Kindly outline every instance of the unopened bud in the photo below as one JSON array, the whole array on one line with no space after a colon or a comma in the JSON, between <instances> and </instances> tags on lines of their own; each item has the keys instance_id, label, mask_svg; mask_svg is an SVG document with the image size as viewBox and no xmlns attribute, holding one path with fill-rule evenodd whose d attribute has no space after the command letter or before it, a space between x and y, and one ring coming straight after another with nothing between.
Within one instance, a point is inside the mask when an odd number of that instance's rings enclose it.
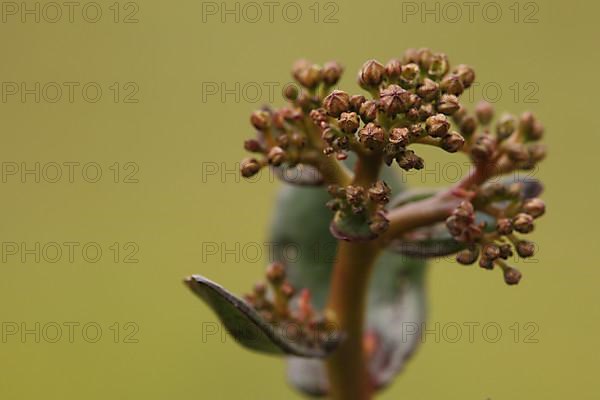
<instances>
[{"instance_id":1,"label":"unopened bud","mask_svg":"<svg viewBox=\"0 0 600 400\"><path fill-rule=\"evenodd\" d=\"M433 137L442 137L444 136L449 132L450 124L447 118L444 114L437 114L430 117L426 120L426 129L428 134Z\"/></svg>"},{"instance_id":2,"label":"unopened bud","mask_svg":"<svg viewBox=\"0 0 600 400\"><path fill-rule=\"evenodd\" d=\"M449 64L448 59L446 55L442 53L438 53L432 55L430 59L428 74L433 77L438 79L442 77L442 76L446 74L449 68Z\"/></svg>"},{"instance_id":3,"label":"unopened bud","mask_svg":"<svg viewBox=\"0 0 600 400\"><path fill-rule=\"evenodd\" d=\"M502 218L497 220L497 224L496 228L497 232L501 235L508 235L512 233L513 229L512 224L510 220L506 218Z\"/></svg>"},{"instance_id":4,"label":"unopened bud","mask_svg":"<svg viewBox=\"0 0 600 400\"><path fill-rule=\"evenodd\" d=\"M545 213L545 204L542 199L537 198L533 198L526 201L525 202L522 207L522 211L536 219L541 216Z\"/></svg>"},{"instance_id":5,"label":"unopened bud","mask_svg":"<svg viewBox=\"0 0 600 400\"><path fill-rule=\"evenodd\" d=\"M444 93L447 93L453 95L459 96L464 92L464 88L463 84L461 80L458 76L454 75L447 75L441 82L440 87Z\"/></svg>"},{"instance_id":6,"label":"unopened bud","mask_svg":"<svg viewBox=\"0 0 600 400\"><path fill-rule=\"evenodd\" d=\"M364 127L359 131L359 142L364 143L369 147L374 147L380 144L383 144L385 140L385 131L379 126L371 122Z\"/></svg>"},{"instance_id":7,"label":"unopened bud","mask_svg":"<svg viewBox=\"0 0 600 400\"><path fill-rule=\"evenodd\" d=\"M518 213L513 219L513 226L516 231L524 234L528 233L532 231L534 227L533 222L533 217L528 214L524 213Z\"/></svg>"},{"instance_id":8,"label":"unopened bud","mask_svg":"<svg viewBox=\"0 0 600 400\"><path fill-rule=\"evenodd\" d=\"M439 92L439 84L429 78L425 78L422 85L418 87L416 92L423 100L428 101L434 100L438 96Z\"/></svg>"},{"instance_id":9,"label":"unopened bud","mask_svg":"<svg viewBox=\"0 0 600 400\"><path fill-rule=\"evenodd\" d=\"M477 123L476 119L472 116L468 115L463 118L462 119L460 123L460 129L461 133L468 137L469 137L476 131L477 127Z\"/></svg>"},{"instance_id":10,"label":"unopened bud","mask_svg":"<svg viewBox=\"0 0 600 400\"><path fill-rule=\"evenodd\" d=\"M359 113L361 108L361 106L366 100L366 98L362 95L354 95L350 97L350 100L351 110L357 113Z\"/></svg>"},{"instance_id":11,"label":"unopened bud","mask_svg":"<svg viewBox=\"0 0 600 400\"><path fill-rule=\"evenodd\" d=\"M511 161L518 163L523 163L529 160L530 157L528 149L526 146L520 143L508 143L506 147L506 152Z\"/></svg>"},{"instance_id":12,"label":"unopened bud","mask_svg":"<svg viewBox=\"0 0 600 400\"><path fill-rule=\"evenodd\" d=\"M457 97L453 95L449 94L443 94L437 104L437 110L442 113L446 115L452 115L460 108L460 104Z\"/></svg>"},{"instance_id":13,"label":"unopened bud","mask_svg":"<svg viewBox=\"0 0 600 400\"><path fill-rule=\"evenodd\" d=\"M243 160L240 164L240 171L242 176L246 178L249 178L255 175L260 171L261 167L261 165L256 159L252 158L248 158Z\"/></svg>"},{"instance_id":14,"label":"unopened bud","mask_svg":"<svg viewBox=\"0 0 600 400\"><path fill-rule=\"evenodd\" d=\"M475 111L478 121L483 125L488 125L492 120L494 115L494 111L493 107L490 103L485 101L481 101L476 105Z\"/></svg>"},{"instance_id":15,"label":"unopened bud","mask_svg":"<svg viewBox=\"0 0 600 400\"><path fill-rule=\"evenodd\" d=\"M522 277L522 276L521 272L514 268L510 267L507 267L503 270L504 280L508 285L515 285L519 283Z\"/></svg>"},{"instance_id":16,"label":"unopened bud","mask_svg":"<svg viewBox=\"0 0 600 400\"><path fill-rule=\"evenodd\" d=\"M498 122L496 126L496 133L499 140L504 140L512 135L516 128L516 122L515 117L509 114L504 114Z\"/></svg>"},{"instance_id":17,"label":"unopened bud","mask_svg":"<svg viewBox=\"0 0 600 400\"><path fill-rule=\"evenodd\" d=\"M449 133L443 137L440 143L442 148L447 152L454 153L458 151L464 146L465 140L462 135L454 131Z\"/></svg>"},{"instance_id":18,"label":"unopened bud","mask_svg":"<svg viewBox=\"0 0 600 400\"><path fill-rule=\"evenodd\" d=\"M535 251L535 247L534 243L529 241L524 240L520 240L516 245L516 249L517 253L520 257L527 258L533 256Z\"/></svg>"},{"instance_id":19,"label":"unopened bud","mask_svg":"<svg viewBox=\"0 0 600 400\"><path fill-rule=\"evenodd\" d=\"M278 146L275 146L270 149L267 157L270 164L274 166L278 166L282 164L285 159L285 152L282 148Z\"/></svg>"},{"instance_id":20,"label":"unopened bud","mask_svg":"<svg viewBox=\"0 0 600 400\"><path fill-rule=\"evenodd\" d=\"M486 244L483 248L482 253L482 257L484 257L491 260L495 260L499 258L501 253L500 249L497 245L493 244Z\"/></svg>"},{"instance_id":21,"label":"unopened bud","mask_svg":"<svg viewBox=\"0 0 600 400\"><path fill-rule=\"evenodd\" d=\"M471 86L475 80L475 72L472 67L467 65L461 64L455 68L453 73L459 77L465 89Z\"/></svg>"},{"instance_id":22,"label":"unopened bud","mask_svg":"<svg viewBox=\"0 0 600 400\"><path fill-rule=\"evenodd\" d=\"M262 150L262 146L261 146L259 141L255 139L249 139L244 141L244 149L250 152L261 152Z\"/></svg>"},{"instance_id":23,"label":"unopened bud","mask_svg":"<svg viewBox=\"0 0 600 400\"><path fill-rule=\"evenodd\" d=\"M374 100L368 100L363 103L360 108L359 114L361 118L364 123L368 123L374 120L377 116L378 107L378 103Z\"/></svg>"},{"instance_id":24,"label":"unopened bud","mask_svg":"<svg viewBox=\"0 0 600 400\"><path fill-rule=\"evenodd\" d=\"M424 168L424 160L413 152L412 150L406 150L396 158L398 165L403 169L407 171L414 169L419 170Z\"/></svg>"},{"instance_id":25,"label":"unopened bud","mask_svg":"<svg viewBox=\"0 0 600 400\"><path fill-rule=\"evenodd\" d=\"M411 104L410 93L399 86L394 84L391 84L380 92L380 105L387 115L392 117L401 112L404 112L408 110Z\"/></svg>"},{"instance_id":26,"label":"unopened bud","mask_svg":"<svg viewBox=\"0 0 600 400\"><path fill-rule=\"evenodd\" d=\"M323 101L323 105L329 115L336 117L340 116L342 112L349 111L350 105L350 97L345 91L335 90L327 96Z\"/></svg>"},{"instance_id":27,"label":"unopened bud","mask_svg":"<svg viewBox=\"0 0 600 400\"><path fill-rule=\"evenodd\" d=\"M389 135L389 142L396 145L403 147L409 144L410 134L408 128L393 128Z\"/></svg>"},{"instance_id":28,"label":"unopened bud","mask_svg":"<svg viewBox=\"0 0 600 400\"><path fill-rule=\"evenodd\" d=\"M291 85L287 85L284 89L283 94L285 98L291 101L293 101L297 99L299 94L299 90L297 86L294 84L289 84Z\"/></svg>"},{"instance_id":29,"label":"unopened bud","mask_svg":"<svg viewBox=\"0 0 600 400\"><path fill-rule=\"evenodd\" d=\"M365 198L364 188L360 186L354 186L350 185L346 187L345 193L347 202L352 205L362 205Z\"/></svg>"},{"instance_id":30,"label":"unopened bud","mask_svg":"<svg viewBox=\"0 0 600 400\"><path fill-rule=\"evenodd\" d=\"M377 88L381 83L384 77L385 69L378 61L374 60L369 60L363 65L359 74L359 85L363 88L368 90L369 89Z\"/></svg>"},{"instance_id":31,"label":"unopened bud","mask_svg":"<svg viewBox=\"0 0 600 400\"><path fill-rule=\"evenodd\" d=\"M355 112L343 112L340 116L338 120L338 124L342 132L350 134L356 132L360 125L360 122L358 116Z\"/></svg>"},{"instance_id":32,"label":"unopened bud","mask_svg":"<svg viewBox=\"0 0 600 400\"><path fill-rule=\"evenodd\" d=\"M325 63L322 73L324 83L329 86L335 85L340 79L343 72L343 68L338 62L334 61L329 62Z\"/></svg>"},{"instance_id":33,"label":"unopened bud","mask_svg":"<svg viewBox=\"0 0 600 400\"><path fill-rule=\"evenodd\" d=\"M491 270L494 268L494 260L483 257L481 257L479 261L479 266L484 269Z\"/></svg>"},{"instance_id":34,"label":"unopened bud","mask_svg":"<svg viewBox=\"0 0 600 400\"><path fill-rule=\"evenodd\" d=\"M272 285L277 286L281 285L284 281L286 276L284 267L281 263L277 262L273 262L267 267L266 274L267 279Z\"/></svg>"},{"instance_id":35,"label":"unopened bud","mask_svg":"<svg viewBox=\"0 0 600 400\"><path fill-rule=\"evenodd\" d=\"M456 261L461 264L466 265L471 265L476 262L479 256L479 250L477 249L467 249L460 251L456 256Z\"/></svg>"},{"instance_id":36,"label":"unopened bud","mask_svg":"<svg viewBox=\"0 0 600 400\"><path fill-rule=\"evenodd\" d=\"M414 63L409 63L411 64L404 65L402 68L400 80L403 87L407 88L411 88L416 86L418 79L420 75L420 69L418 65Z\"/></svg>"},{"instance_id":37,"label":"unopened bud","mask_svg":"<svg viewBox=\"0 0 600 400\"><path fill-rule=\"evenodd\" d=\"M269 113L263 110L260 110L253 112L250 119L251 123L256 129L260 131L264 131L269 128L270 124L270 117Z\"/></svg>"},{"instance_id":38,"label":"unopened bud","mask_svg":"<svg viewBox=\"0 0 600 400\"><path fill-rule=\"evenodd\" d=\"M400 78L402 70L402 62L398 59L391 59L385 66L385 73L388 80L392 82L398 81Z\"/></svg>"},{"instance_id":39,"label":"unopened bud","mask_svg":"<svg viewBox=\"0 0 600 400\"><path fill-rule=\"evenodd\" d=\"M389 202L389 197L391 193L391 190L387 184L383 181L379 181L369 188L368 193L370 199L374 202L380 204L385 204Z\"/></svg>"},{"instance_id":40,"label":"unopened bud","mask_svg":"<svg viewBox=\"0 0 600 400\"><path fill-rule=\"evenodd\" d=\"M322 78L322 72L321 68L317 65L311 64L305 60L300 60L294 65L293 70L293 75L296 80L303 86L309 89L315 88L320 82Z\"/></svg>"}]
</instances>

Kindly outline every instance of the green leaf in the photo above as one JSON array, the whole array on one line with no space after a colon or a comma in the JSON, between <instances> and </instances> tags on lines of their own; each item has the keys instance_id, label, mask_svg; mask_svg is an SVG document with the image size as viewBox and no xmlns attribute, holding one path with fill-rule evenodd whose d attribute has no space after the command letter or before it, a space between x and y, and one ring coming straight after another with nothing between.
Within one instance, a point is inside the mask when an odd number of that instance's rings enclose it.
<instances>
[{"instance_id":1,"label":"green leaf","mask_svg":"<svg viewBox=\"0 0 600 400\"><path fill-rule=\"evenodd\" d=\"M378 345L369 365L373 380L379 388L388 384L401 369L420 341L417 331L407 336L406 329L420 327L425 318L425 302L424 283L425 263L386 250L377 261L370 285L367 314L367 331L377 339ZM332 214L325 204L331 198L324 188L288 187L281 189L272 226L271 244L275 250L275 258L285 264L290 282L297 288L310 288L315 308L321 310L325 308L337 243L328 229ZM291 357L288 362L288 379L292 385L310 396L325 395L329 390L323 362L316 359L310 360ZM385 169L382 177L396 194L400 189L399 178L389 169ZM292 247L296 248L295 257L286 256L286 250Z\"/></svg>"},{"instance_id":2,"label":"green leaf","mask_svg":"<svg viewBox=\"0 0 600 400\"><path fill-rule=\"evenodd\" d=\"M309 347L303 343L297 341L286 333L285 325L275 326L268 323L250 306L243 300L235 296L217 284L199 275L195 275L185 279L185 284L209 306L217 315L227 330L238 343L249 349L265 353L279 355L292 355L301 357L320 358L327 356L339 344L339 335L332 334L320 347Z\"/></svg>"},{"instance_id":3,"label":"green leaf","mask_svg":"<svg viewBox=\"0 0 600 400\"><path fill-rule=\"evenodd\" d=\"M335 215L330 224L330 231L333 236L339 240L352 241L364 241L371 240L377 237L377 234L371 231L366 213L355 214L338 211Z\"/></svg>"}]
</instances>

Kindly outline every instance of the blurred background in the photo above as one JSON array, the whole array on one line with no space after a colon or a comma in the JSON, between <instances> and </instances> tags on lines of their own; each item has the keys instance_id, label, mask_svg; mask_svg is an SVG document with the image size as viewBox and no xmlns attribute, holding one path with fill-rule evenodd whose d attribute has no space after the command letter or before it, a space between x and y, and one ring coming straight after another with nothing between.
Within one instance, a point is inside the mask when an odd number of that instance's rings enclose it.
<instances>
[{"instance_id":1,"label":"blurred background","mask_svg":"<svg viewBox=\"0 0 600 400\"><path fill-rule=\"evenodd\" d=\"M292 61L303 56L319 64L335 58L347 68L339 87L357 94L355 74L367 58L385 62L410 47L427 47L448 53L451 63L475 66L478 84L462 97L468 105L485 98L502 111L532 111L545 123L550 156L532 175L545 181L549 212L532 237L540 249L534 260L518 265L525 276L518 287L506 287L499 275L445 261L433 262L429 275L429 335L401 376L382 394L381 399L530 399L597 398L600 391L596 372L600 357L597 340L600 323L599 267L595 257L598 189L595 162L600 141L595 125L597 81L590 77L600 60L597 49L599 4L587 1L364 2L339 1L295 2L135 2L1 2L0 77L1 244L0 285L0 397L8 399L187 399L210 398L280 399L299 398L284 382L284 361L243 350L224 332L206 332L218 319L180 283L183 277L198 272L241 294L259 278L270 256L265 244L273 200L281 184L267 174L249 183L237 177L243 139L253 135L248 114L265 103L283 104L280 91L289 80ZM404 178L412 186L442 186L455 181L468 160L422 149L427 168ZM456 324L463 336L454 341Z\"/></svg>"}]
</instances>

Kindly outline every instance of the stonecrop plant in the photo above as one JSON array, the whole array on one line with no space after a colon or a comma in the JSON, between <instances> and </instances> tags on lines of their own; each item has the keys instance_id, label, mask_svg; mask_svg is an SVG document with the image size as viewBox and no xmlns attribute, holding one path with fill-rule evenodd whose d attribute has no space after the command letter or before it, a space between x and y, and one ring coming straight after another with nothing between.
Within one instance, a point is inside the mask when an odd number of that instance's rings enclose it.
<instances>
[{"instance_id":1,"label":"stonecrop plant","mask_svg":"<svg viewBox=\"0 0 600 400\"><path fill-rule=\"evenodd\" d=\"M358 72L358 83L367 93L353 95L335 88L344 70L337 61L318 66L302 59L294 64L292 73L298 85L289 85L283 93L289 105L278 109L266 107L253 113L250 120L257 134L243 145L253 156L241 162L241 174L248 179L268 167L287 184L280 193L269 237L276 250L293 244L298 251L293 258L278 250L264 277L245 297L236 297L217 284L197 274L186 279L186 285L215 311L228 331L241 345L254 350L288 357L288 380L305 394L347 400L367 400L392 381L417 346L425 317L424 275L428 258L453 256L462 265L476 264L485 270L497 270L508 285L517 285L522 274L508 262L515 257L532 257L535 245L524 237L533 231L536 220L546 212L544 202L538 198L543 188L536 180L520 178L516 171L533 169L547 154L541 140L544 128L530 111L517 116L505 114L496 119L492 105L482 101L470 113L458 99L475 81L475 71L467 65L451 66L446 55L426 49L408 49L403 56L384 65L374 60L367 61ZM426 163L415 150L416 145L433 146L450 153L464 153L473 165L461 180L444 189L405 190L400 183L398 168L405 171L422 169Z\"/></svg>"}]
</instances>

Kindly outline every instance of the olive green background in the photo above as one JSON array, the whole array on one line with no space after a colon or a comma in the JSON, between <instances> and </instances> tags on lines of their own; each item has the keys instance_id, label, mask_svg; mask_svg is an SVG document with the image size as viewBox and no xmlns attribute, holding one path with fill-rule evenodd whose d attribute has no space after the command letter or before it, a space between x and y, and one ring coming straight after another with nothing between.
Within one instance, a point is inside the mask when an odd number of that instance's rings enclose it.
<instances>
[{"instance_id":1,"label":"olive green background","mask_svg":"<svg viewBox=\"0 0 600 400\"><path fill-rule=\"evenodd\" d=\"M0 343L0 397L7 399L278 399L301 398L285 385L283 361L242 350L230 339L214 335L202 340L203 329L217 320L180 282L191 273L202 273L240 294L260 276L268 258L265 246L257 261L254 250L265 241L271 206L279 184L265 175L253 183L241 181L233 171L244 154L241 141L253 133L248 123L249 112L270 100L267 85L288 83L290 63L303 56L318 63L337 58L348 70L339 86L356 93L355 74L364 60L374 57L384 62L410 47L427 46L447 53L452 63L473 64L483 87L473 89L473 101L482 98L485 84L500 110L535 112L545 124L551 155L533 175L544 180L549 211L532 236L540 248L534 262L518 264L525 276L518 287L505 287L499 274L443 261L434 262L429 274L430 329L439 332L439 342L431 333L395 384L380 396L384 399L596 399L600 392L597 373L600 356L597 337L600 326L596 224L598 220L597 133L597 24L598 2L586 1L517 3L520 13L516 23L513 2L494 2L504 12L497 24L485 20L481 1L470 23L466 7L456 23L454 11L438 2L440 19L403 14L403 2L320 2L317 23L312 2L295 3L303 11L299 22L286 21L281 11L286 2L279 2L271 24L266 13L252 24L253 12L239 3L240 21L211 14L204 19L201 1L162 2L138 1L137 23L115 23L110 1L96 3L104 10L99 23L85 22L78 7L71 24L65 14L55 23L10 16L0 24L0 81L17 83L96 82L104 91L98 103L87 102L76 89L74 101L47 102L50 91L37 104L31 94L22 102L17 94L0 103L0 159L2 163L98 163L104 173L98 183L88 183L78 173L71 184L64 177L58 183L8 176L0 185L0 241L42 245L52 242L98 243L104 252L99 262L86 262L78 252L71 264L65 254L56 264L7 254L0 264L0 321L5 325L26 323L28 328L63 325L63 337L55 344L46 340L50 331L36 343L34 335L8 335ZM429 174L411 174L407 180L414 185L441 185L453 180L455 165L464 165L465 159L423 149ZM71 344L65 322L97 323L103 334L94 344L77 329ZM110 247L113 242L138 244L137 263L124 263L125 249L115 264ZM484 338L480 328L487 323L498 323L504 332L496 344ZM235 254L209 255L202 244L240 250ZM207 95L206 87L223 83L236 94ZM123 183L128 161L137 164L136 183ZM136 343L124 343L127 321L137 325ZM537 326L536 343L525 343L528 321ZM443 338L453 338L452 322L462 326L462 338L455 344ZM136 8L121 2L119 21ZM137 85L136 103L124 102L126 94ZM466 323L479 323L471 344ZM519 322L521 335L516 344L510 327ZM116 103L110 86L116 81L121 89ZM120 162L119 184L109 166ZM109 328L120 323L118 344ZM537 23L523 23L532 11ZM503 90L498 99L492 88ZM256 86L263 88L256 100Z\"/></svg>"}]
</instances>

